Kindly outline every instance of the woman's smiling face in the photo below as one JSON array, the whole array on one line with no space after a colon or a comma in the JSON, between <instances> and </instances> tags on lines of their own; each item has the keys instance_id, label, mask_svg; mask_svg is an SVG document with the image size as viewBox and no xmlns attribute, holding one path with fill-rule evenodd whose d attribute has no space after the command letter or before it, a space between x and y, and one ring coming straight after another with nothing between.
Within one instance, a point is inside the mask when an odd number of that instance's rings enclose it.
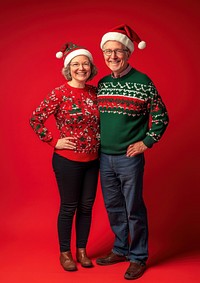
<instances>
[{"instance_id":1,"label":"woman's smiling face","mask_svg":"<svg viewBox=\"0 0 200 283\"><path fill-rule=\"evenodd\" d=\"M73 80L77 82L82 83L86 82L90 76L91 72L91 65L88 57L84 55L78 55L71 60L70 65L70 71L72 79L73 82Z\"/></svg>"}]
</instances>

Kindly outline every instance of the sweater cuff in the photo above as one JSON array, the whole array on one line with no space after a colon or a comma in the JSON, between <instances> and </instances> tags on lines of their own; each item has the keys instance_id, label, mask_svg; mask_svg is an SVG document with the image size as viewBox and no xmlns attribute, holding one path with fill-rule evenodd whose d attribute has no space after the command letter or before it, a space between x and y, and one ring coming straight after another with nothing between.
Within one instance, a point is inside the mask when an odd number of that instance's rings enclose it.
<instances>
[{"instance_id":1,"label":"sweater cuff","mask_svg":"<svg viewBox=\"0 0 200 283\"><path fill-rule=\"evenodd\" d=\"M146 136L146 137L143 141L144 144L149 148L151 148L156 141L149 136Z\"/></svg>"},{"instance_id":2,"label":"sweater cuff","mask_svg":"<svg viewBox=\"0 0 200 283\"><path fill-rule=\"evenodd\" d=\"M51 141L47 142L49 145L55 148L55 147L57 143L58 139L52 139Z\"/></svg>"}]
</instances>

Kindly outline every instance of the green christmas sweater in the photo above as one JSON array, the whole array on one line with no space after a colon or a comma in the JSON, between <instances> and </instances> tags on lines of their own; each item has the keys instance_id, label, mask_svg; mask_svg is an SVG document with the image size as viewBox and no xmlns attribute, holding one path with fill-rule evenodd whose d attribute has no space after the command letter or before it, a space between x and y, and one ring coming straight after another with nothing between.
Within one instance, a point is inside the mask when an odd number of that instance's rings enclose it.
<instances>
[{"instance_id":1,"label":"green christmas sweater","mask_svg":"<svg viewBox=\"0 0 200 283\"><path fill-rule=\"evenodd\" d=\"M107 76L101 79L98 84L98 100L100 115L101 152L108 154L125 154L129 145L142 140L146 146L150 148L154 143L158 142L165 131L169 121L166 108L156 88L150 78L146 75L132 68L129 73L122 77L118 78L114 78L110 75Z\"/></svg>"}]
</instances>

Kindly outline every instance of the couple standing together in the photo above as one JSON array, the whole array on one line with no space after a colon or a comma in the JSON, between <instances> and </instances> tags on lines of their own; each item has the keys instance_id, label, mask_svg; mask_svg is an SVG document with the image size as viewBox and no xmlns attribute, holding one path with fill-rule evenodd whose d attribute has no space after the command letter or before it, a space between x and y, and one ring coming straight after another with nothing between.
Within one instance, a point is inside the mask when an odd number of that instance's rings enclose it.
<instances>
[{"instance_id":1,"label":"couple standing together","mask_svg":"<svg viewBox=\"0 0 200 283\"><path fill-rule=\"evenodd\" d=\"M100 166L100 178L103 196L111 228L115 236L112 251L107 255L96 259L96 263L100 265L109 265L129 260L129 266L124 275L124 279L136 279L142 276L146 268L146 262L148 258L148 232L147 213L143 198L144 152L158 142L165 131L168 124L168 116L166 108L155 86L149 77L132 67L129 63L129 59L134 50L134 43L141 49L145 48L145 42L140 40L139 36L125 23L112 29L103 35L100 45L106 65L110 69L111 74L102 78L98 83L98 88L86 83L98 73L94 64L92 54L85 48L72 43L66 43L56 55L57 58L63 58L64 62L62 73L66 80L64 84L52 90L34 111L30 119L30 125L42 141L46 142L54 148L52 163L60 195L60 207L57 224L60 250L60 262L65 271L77 271L77 261L84 268L94 267L91 259L87 257L86 247L90 230L93 206L96 194L99 169ZM60 135L58 139L45 127L45 122L50 115L54 115ZM75 215L76 241L76 261L71 252L71 235L73 219Z\"/></svg>"}]
</instances>

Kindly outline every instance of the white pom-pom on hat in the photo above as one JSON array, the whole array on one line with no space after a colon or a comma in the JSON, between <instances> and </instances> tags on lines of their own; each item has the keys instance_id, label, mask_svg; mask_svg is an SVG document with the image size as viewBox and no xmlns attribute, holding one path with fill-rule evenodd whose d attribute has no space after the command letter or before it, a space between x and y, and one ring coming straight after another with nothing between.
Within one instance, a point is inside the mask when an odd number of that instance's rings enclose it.
<instances>
[{"instance_id":1,"label":"white pom-pom on hat","mask_svg":"<svg viewBox=\"0 0 200 283\"><path fill-rule=\"evenodd\" d=\"M138 48L142 50L142 49L146 48L146 42L144 41L142 41L138 43Z\"/></svg>"},{"instance_id":2,"label":"white pom-pom on hat","mask_svg":"<svg viewBox=\"0 0 200 283\"><path fill-rule=\"evenodd\" d=\"M60 51L56 53L56 58L61 59L63 56L63 52Z\"/></svg>"}]
</instances>

